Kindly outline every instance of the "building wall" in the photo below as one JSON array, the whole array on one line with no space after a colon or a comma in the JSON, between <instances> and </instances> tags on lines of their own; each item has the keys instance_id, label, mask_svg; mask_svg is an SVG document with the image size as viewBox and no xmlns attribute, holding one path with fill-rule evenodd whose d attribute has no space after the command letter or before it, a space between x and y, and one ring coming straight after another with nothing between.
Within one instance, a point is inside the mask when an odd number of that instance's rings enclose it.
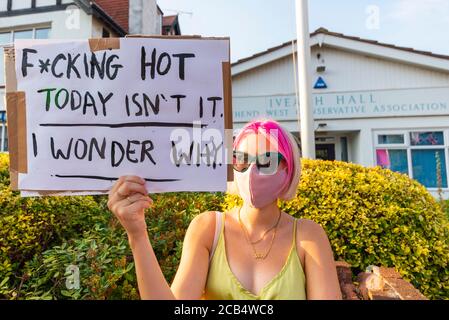
<instances>
[{"instance_id":1,"label":"building wall","mask_svg":"<svg viewBox=\"0 0 449 320\"><path fill-rule=\"evenodd\" d=\"M157 4L155 0L130 0L129 4L130 28L130 34L138 34L157 35L161 35L161 18L158 14Z\"/></svg>"},{"instance_id":2,"label":"building wall","mask_svg":"<svg viewBox=\"0 0 449 320\"><path fill-rule=\"evenodd\" d=\"M270 63L232 77L232 84L233 96L238 97L268 95L282 95L295 93L293 61L291 56Z\"/></svg>"},{"instance_id":3,"label":"building wall","mask_svg":"<svg viewBox=\"0 0 449 320\"><path fill-rule=\"evenodd\" d=\"M316 94L333 93L346 93L354 91L366 91L408 89L419 98L419 92L412 89L425 88L449 88L449 72L444 72L405 63L400 63L328 47L319 48L315 46L312 50L313 70L313 82L321 75L328 85L328 89L312 90ZM436 116L405 116L320 120L315 121L317 144L327 144L318 140L332 139L335 146L336 159L341 161L342 146L339 139L345 136L348 140L348 161L369 167L377 165L375 135L382 131L391 134L403 132L407 135L413 131L444 131L446 142L444 147L446 156L446 170L449 178L449 114ZM270 96L295 96L295 69L292 54L251 70L235 75L232 80L234 98ZM294 134L299 135L299 126L297 120L290 119L279 122ZM326 71L322 73L317 73L316 68L319 63L317 56L318 52L325 61ZM245 123L234 122L234 128L239 130ZM444 189L444 197L449 198L449 189ZM437 195L437 190L429 189L432 194Z\"/></svg>"},{"instance_id":4,"label":"building wall","mask_svg":"<svg viewBox=\"0 0 449 320\"><path fill-rule=\"evenodd\" d=\"M155 0L144 0L143 3L143 16L142 33L145 34L160 35L161 33L159 30L159 26L158 13L157 4Z\"/></svg>"},{"instance_id":5,"label":"building wall","mask_svg":"<svg viewBox=\"0 0 449 320\"><path fill-rule=\"evenodd\" d=\"M405 88L449 86L449 73L435 71L425 68L387 60L365 56L358 54L330 48L315 49L312 51L316 66L317 62L316 56L318 52L322 54L322 59L325 59L326 71L323 76L325 77L328 87L327 91L348 91L349 87L352 91L368 90L393 89Z\"/></svg>"},{"instance_id":6,"label":"building wall","mask_svg":"<svg viewBox=\"0 0 449 320\"><path fill-rule=\"evenodd\" d=\"M20 15L0 18L0 31L8 31L12 29L17 30L22 28L25 29L29 27L44 26L50 26L51 28L50 38L57 39L82 38L88 38L92 37L92 16L88 15L82 10L74 6L72 10L66 11L66 10ZM77 18L79 16L79 24Z\"/></svg>"},{"instance_id":7,"label":"building wall","mask_svg":"<svg viewBox=\"0 0 449 320\"><path fill-rule=\"evenodd\" d=\"M326 47L319 49L315 46L312 50L312 58L314 65L314 75L311 79L316 80L319 75L323 76L328 86L327 90L314 90L318 92L351 91L409 88L449 86L449 74L420 67L364 56L358 54ZM286 95L295 93L295 71L292 56L286 57L233 77L233 96L238 97L268 95ZM326 72L321 75L316 72L317 61L316 56L321 53L326 65Z\"/></svg>"},{"instance_id":8,"label":"building wall","mask_svg":"<svg viewBox=\"0 0 449 320\"><path fill-rule=\"evenodd\" d=\"M32 0L12 0L12 5L11 9L14 10L24 9L31 8L31 6ZM56 5L57 1L58 0L36 0L36 7L41 7L45 6ZM4 0L0 1L0 11L6 11L7 9L7 5L8 1L7 0ZM74 1L68 0L62 0L62 4L72 3Z\"/></svg>"},{"instance_id":9,"label":"building wall","mask_svg":"<svg viewBox=\"0 0 449 320\"><path fill-rule=\"evenodd\" d=\"M105 26L100 20L94 17L92 17L92 27L91 36L90 34L89 38L102 38L103 36L103 31L104 29L108 31L109 33L109 37L119 37L119 35L110 29Z\"/></svg>"}]
</instances>

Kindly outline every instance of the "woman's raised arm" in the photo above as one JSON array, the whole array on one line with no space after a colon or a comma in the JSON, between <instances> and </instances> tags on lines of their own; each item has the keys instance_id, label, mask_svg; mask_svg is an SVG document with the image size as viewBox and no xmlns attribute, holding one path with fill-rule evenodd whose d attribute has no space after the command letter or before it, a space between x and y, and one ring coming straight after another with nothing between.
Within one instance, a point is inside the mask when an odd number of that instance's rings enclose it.
<instances>
[{"instance_id":1,"label":"woman's raised arm","mask_svg":"<svg viewBox=\"0 0 449 320\"><path fill-rule=\"evenodd\" d=\"M182 257L175 279L171 288L165 279L150 242L144 215L144 211L151 206L152 200L148 195L143 178L132 176L126 176L119 179L109 193L108 206L126 230L134 259L140 295L142 299L160 300L181 299L200 299L204 289L209 265L209 253L214 233L214 220L211 214L204 213L196 217L189 226L184 240Z\"/></svg>"},{"instance_id":2,"label":"woman's raised arm","mask_svg":"<svg viewBox=\"0 0 449 320\"><path fill-rule=\"evenodd\" d=\"M303 219L302 227L300 233L305 253L305 265L307 289L307 300L341 300L342 296L337 273L333 254L331 246L327 236L323 228L318 224L310 220Z\"/></svg>"}]
</instances>

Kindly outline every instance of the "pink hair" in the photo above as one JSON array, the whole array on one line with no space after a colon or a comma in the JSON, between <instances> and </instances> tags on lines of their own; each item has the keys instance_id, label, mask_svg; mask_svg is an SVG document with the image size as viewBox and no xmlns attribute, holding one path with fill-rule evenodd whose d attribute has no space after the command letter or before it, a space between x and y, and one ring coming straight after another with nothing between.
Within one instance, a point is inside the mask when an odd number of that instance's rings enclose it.
<instances>
[{"instance_id":1,"label":"pink hair","mask_svg":"<svg viewBox=\"0 0 449 320\"><path fill-rule=\"evenodd\" d=\"M294 167L293 150L286 132L285 131L278 122L271 120L264 120L260 121L254 121L249 123L245 125L241 132L237 135L234 141L233 146L234 150L236 149L244 137L249 134L254 133L256 134L260 132L272 137L275 138L278 144L278 150L286 160L287 164L287 178L283 188L285 188L290 182L294 173ZM277 132L277 136L278 137L273 133Z\"/></svg>"}]
</instances>

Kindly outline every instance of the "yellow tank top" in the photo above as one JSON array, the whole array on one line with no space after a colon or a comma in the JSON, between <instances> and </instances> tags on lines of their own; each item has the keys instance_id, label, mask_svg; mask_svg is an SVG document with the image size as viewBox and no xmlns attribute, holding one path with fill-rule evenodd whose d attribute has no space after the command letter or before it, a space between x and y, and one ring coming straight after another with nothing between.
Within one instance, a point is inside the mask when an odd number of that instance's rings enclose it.
<instances>
[{"instance_id":1,"label":"yellow tank top","mask_svg":"<svg viewBox=\"0 0 449 320\"><path fill-rule=\"evenodd\" d=\"M203 295L203 299L210 300L306 300L305 275L299 258L297 253L295 237L296 231L296 218L294 222L293 233L293 242L286 262L280 272L268 283L263 288L257 296L243 287L243 286L231 270L227 260L224 234L225 214L223 213L220 233L217 245L210 263L208 275L205 290Z\"/></svg>"}]
</instances>

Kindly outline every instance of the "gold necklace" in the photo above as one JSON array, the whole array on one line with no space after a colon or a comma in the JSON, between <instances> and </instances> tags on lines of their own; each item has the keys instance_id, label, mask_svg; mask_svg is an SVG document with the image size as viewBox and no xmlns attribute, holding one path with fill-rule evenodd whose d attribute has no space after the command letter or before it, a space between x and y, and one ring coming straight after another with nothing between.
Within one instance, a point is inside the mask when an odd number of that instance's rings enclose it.
<instances>
[{"instance_id":1,"label":"gold necklace","mask_svg":"<svg viewBox=\"0 0 449 320\"><path fill-rule=\"evenodd\" d=\"M278 224L281 217L281 211L279 211L279 216L277 221L272 227L265 231L261 238L258 240L253 242L251 240L250 243L254 245L259 243L265 238L266 234L277 227ZM248 234L248 238L249 238L249 234L246 228L242 222L240 216L240 212L241 208L239 208L239 214L238 212L239 222L243 229L246 234Z\"/></svg>"},{"instance_id":2,"label":"gold necklace","mask_svg":"<svg viewBox=\"0 0 449 320\"><path fill-rule=\"evenodd\" d=\"M277 232L277 228L281 217L281 211L279 211L279 216L277 221L274 227L270 229L270 230L274 228L275 230L272 237L269 248L265 254L257 253L257 252L254 245L251 241L250 242L249 235L246 228L243 224L241 220L240 214L241 208L239 208L238 216L239 220L239 223L244 232L246 240L247 240L248 244L250 244L253 250L254 256L255 259L260 260L260 259L264 260L268 255L272 248L275 237Z\"/></svg>"}]
</instances>

